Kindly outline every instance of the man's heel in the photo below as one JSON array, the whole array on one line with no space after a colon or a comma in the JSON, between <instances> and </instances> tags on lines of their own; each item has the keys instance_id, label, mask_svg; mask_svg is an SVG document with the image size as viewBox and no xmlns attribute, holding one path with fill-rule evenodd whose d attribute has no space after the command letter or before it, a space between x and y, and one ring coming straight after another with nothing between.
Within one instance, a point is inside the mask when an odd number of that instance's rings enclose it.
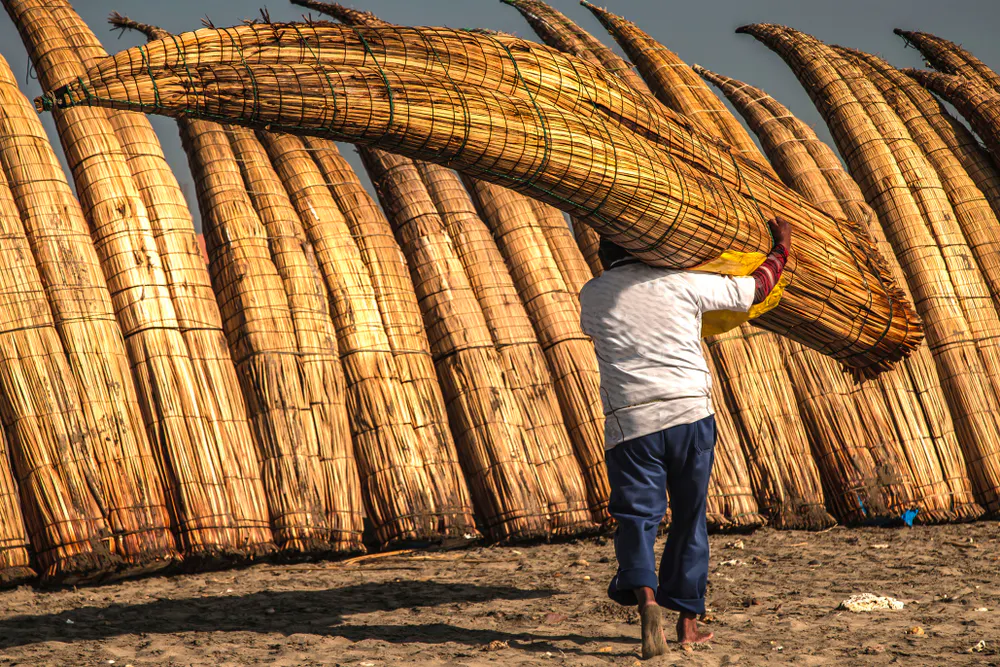
<instances>
[{"instance_id":1,"label":"man's heel","mask_svg":"<svg viewBox=\"0 0 1000 667\"><path fill-rule=\"evenodd\" d=\"M642 659L646 660L666 653L668 649L664 634L662 609L656 605L646 605L641 614L642 642Z\"/></svg>"}]
</instances>

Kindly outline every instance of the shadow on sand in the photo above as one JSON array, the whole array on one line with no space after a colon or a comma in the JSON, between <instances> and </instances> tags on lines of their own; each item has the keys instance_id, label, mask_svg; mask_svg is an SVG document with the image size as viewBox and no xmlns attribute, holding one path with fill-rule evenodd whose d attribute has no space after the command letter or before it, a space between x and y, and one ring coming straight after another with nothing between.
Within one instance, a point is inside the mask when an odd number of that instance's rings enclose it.
<instances>
[{"instance_id":1,"label":"shadow on sand","mask_svg":"<svg viewBox=\"0 0 1000 667\"><path fill-rule=\"evenodd\" d=\"M344 617L349 615L410 609L418 613L421 607L505 600L528 600L549 597L556 592L551 590L529 590L512 587L438 583L426 581L402 581L394 583L366 583L341 588L310 591L264 591L242 596L230 595L157 600L141 604L80 607L60 613L16 616L0 622L0 649L49 641L66 642L100 640L120 635L167 634L190 632L246 632L294 634L299 633L346 638L353 642L372 639L395 643L458 643L479 646L495 641L518 642L521 649L532 651L558 651L551 642L567 641L581 645L597 641L636 642L632 637L596 637L573 634L558 634L558 627L551 627L552 633L513 632L485 629L472 629L444 623L419 623L419 616L414 617L414 623L395 625L365 625L344 623Z\"/></svg>"}]
</instances>

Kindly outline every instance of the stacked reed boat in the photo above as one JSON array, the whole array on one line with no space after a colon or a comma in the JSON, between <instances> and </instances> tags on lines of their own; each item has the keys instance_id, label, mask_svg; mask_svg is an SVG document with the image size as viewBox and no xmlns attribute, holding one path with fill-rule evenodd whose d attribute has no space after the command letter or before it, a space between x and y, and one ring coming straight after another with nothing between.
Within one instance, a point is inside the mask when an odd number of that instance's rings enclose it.
<instances>
[{"instance_id":1,"label":"stacked reed boat","mask_svg":"<svg viewBox=\"0 0 1000 667\"><path fill-rule=\"evenodd\" d=\"M90 582L172 568L220 567L265 558L327 558L405 544L507 542L581 536L610 528L598 370L592 344L580 328L579 290L600 271L599 238L614 240L651 265L746 275L771 247L766 221L776 214L790 220L797 236L785 283L748 321L734 321L705 339L720 433L707 513L712 529L825 528L835 523L961 522L1000 511L1000 265L996 255L1000 207L1000 76L964 48L928 33L897 31L939 71L896 69L885 59L768 23L742 27L787 60L829 124L846 165L783 105L753 86L687 63L635 23L584 2L631 62L542 0L509 0L547 45L500 33L396 26L337 4L292 0L341 22L274 23L268 19L174 35L116 14L113 25L143 31L150 43L111 56L65 0L5 0L46 92L35 108L53 111L75 194L32 108L5 66L0 67L0 234L4 235L0 315L0 584ZM195 183L209 260L203 259L190 211L145 113L176 117ZM334 141L356 144L377 197L371 196ZM708 84L728 98L760 141L758 145ZM940 100L954 103L973 131L950 114Z\"/></svg>"}]
</instances>

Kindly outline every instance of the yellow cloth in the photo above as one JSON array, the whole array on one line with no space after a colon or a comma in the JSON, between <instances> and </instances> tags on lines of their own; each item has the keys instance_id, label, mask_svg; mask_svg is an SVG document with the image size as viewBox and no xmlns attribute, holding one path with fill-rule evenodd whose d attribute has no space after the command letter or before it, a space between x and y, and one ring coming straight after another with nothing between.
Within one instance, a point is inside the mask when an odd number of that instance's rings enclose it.
<instances>
[{"instance_id":1,"label":"yellow cloth","mask_svg":"<svg viewBox=\"0 0 1000 667\"><path fill-rule=\"evenodd\" d=\"M712 311L704 314L702 325L702 336L706 337L724 333L737 327L743 323L760 316L777 306L786 286L790 281L784 272L773 289L761 303L753 305L748 312L728 311ZM736 276L750 276L765 260L767 255L759 252L743 253L725 250L720 257L693 268L693 270Z\"/></svg>"}]
</instances>

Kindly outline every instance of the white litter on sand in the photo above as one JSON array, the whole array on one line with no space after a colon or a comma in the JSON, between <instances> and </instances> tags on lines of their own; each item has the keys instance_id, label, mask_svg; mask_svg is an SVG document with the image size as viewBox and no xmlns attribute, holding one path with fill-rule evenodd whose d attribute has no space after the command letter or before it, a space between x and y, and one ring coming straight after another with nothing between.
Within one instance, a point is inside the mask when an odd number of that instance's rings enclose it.
<instances>
[{"instance_id":1,"label":"white litter on sand","mask_svg":"<svg viewBox=\"0 0 1000 667\"><path fill-rule=\"evenodd\" d=\"M839 608L853 612L868 612L882 610L898 610L904 607L904 603L888 596L879 596L867 593L852 596L840 603Z\"/></svg>"}]
</instances>

